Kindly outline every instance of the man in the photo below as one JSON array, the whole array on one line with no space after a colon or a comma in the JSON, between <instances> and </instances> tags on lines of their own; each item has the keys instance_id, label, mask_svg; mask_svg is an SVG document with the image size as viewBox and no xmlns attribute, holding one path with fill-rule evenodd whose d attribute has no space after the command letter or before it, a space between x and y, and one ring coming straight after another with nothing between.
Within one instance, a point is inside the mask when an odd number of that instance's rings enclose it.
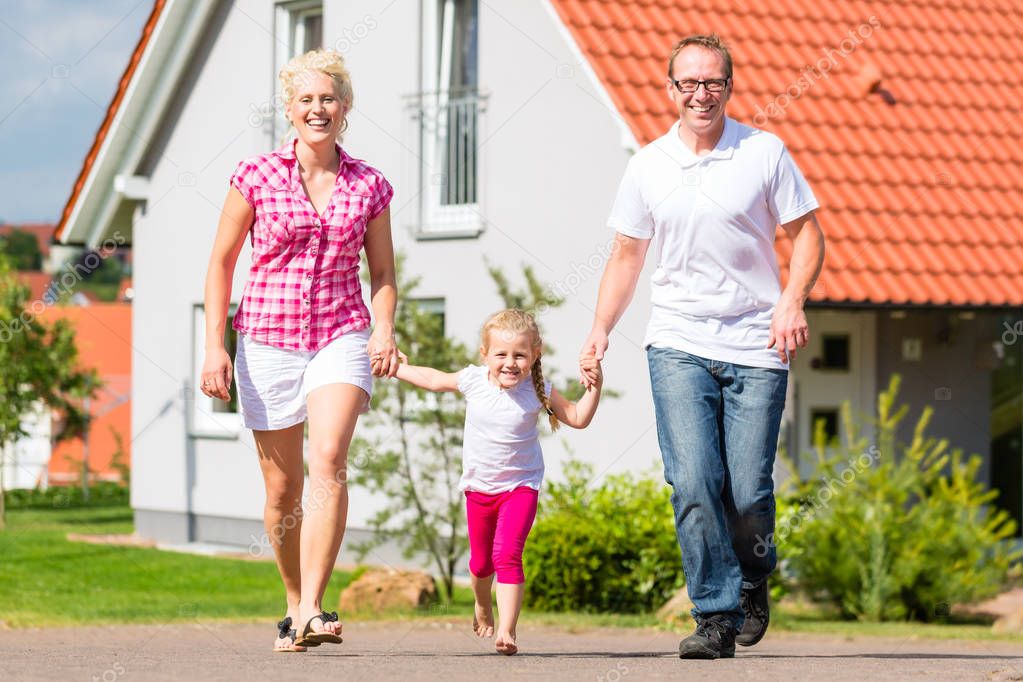
<instances>
[{"instance_id":1,"label":"man","mask_svg":"<svg viewBox=\"0 0 1023 682\"><path fill-rule=\"evenodd\" d=\"M672 487L675 524L697 630L679 644L681 658L734 657L735 643L750 646L762 639L769 621L767 578L775 567L773 467L790 359L809 341L804 305L823 263L824 237L813 213L819 204L782 143L776 136L741 124L725 115L733 84L731 55L718 37L697 35L680 40L669 57L666 90L680 117L667 134L643 148L629 162L608 223L616 231L614 247L601 282L593 327L581 353L603 359L609 334L630 303L650 245L657 263L652 278L652 312L645 338L665 478ZM777 224L793 241L789 282L782 292L774 245Z\"/></svg>"}]
</instances>

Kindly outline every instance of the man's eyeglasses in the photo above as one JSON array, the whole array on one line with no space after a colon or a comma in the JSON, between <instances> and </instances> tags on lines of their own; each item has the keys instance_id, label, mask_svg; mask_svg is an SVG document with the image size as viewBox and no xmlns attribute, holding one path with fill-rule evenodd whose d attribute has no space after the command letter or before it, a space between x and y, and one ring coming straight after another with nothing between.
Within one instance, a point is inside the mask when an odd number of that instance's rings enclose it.
<instances>
[{"instance_id":1,"label":"man's eyeglasses","mask_svg":"<svg viewBox=\"0 0 1023 682\"><path fill-rule=\"evenodd\" d=\"M696 80L691 79L677 80L672 79L671 81L675 88L681 93L689 94L694 93L698 90L700 85L703 85L706 91L710 93L719 93L724 91L730 79L726 78L724 79L718 79Z\"/></svg>"}]
</instances>

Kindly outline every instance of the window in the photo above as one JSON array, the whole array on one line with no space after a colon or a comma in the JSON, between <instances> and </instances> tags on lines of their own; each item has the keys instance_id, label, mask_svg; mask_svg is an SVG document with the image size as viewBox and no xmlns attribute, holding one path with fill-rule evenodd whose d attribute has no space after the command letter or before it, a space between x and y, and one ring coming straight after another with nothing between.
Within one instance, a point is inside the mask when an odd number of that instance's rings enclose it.
<instances>
[{"instance_id":1,"label":"window","mask_svg":"<svg viewBox=\"0 0 1023 682\"><path fill-rule=\"evenodd\" d=\"M322 47L323 35L323 9L321 0L297 0L299 1L278 4L275 9L275 67L273 75L273 90L278 96L275 101L280 102L280 110L274 111L274 145L280 143L288 132L288 126L283 116L283 101L277 75L287 62L294 57L314 49Z\"/></svg>"},{"instance_id":2,"label":"window","mask_svg":"<svg viewBox=\"0 0 1023 682\"><path fill-rule=\"evenodd\" d=\"M843 371L848 371L850 367L850 340L849 335L844 334L842 335L824 335L822 339L822 348L821 369Z\"/></svg>"},{"instance_id":3,"label":"window","mask_svg":"<svg viewBox=\"0 0 1023 682\"><path fill-rule=\"evenodd\" d=\"M446 335L445 298L416 298L409 300L422 315L421 320L416 326L416 331L421 338L428 339L440 339ZM415 413L424 410L432 410L437 408L439 404L438 394L426 392L423 398L419 399L416 394L410 391L407 404L411 413ZM462 367L445 367L439 366L435 368L447 372L457 372ZM423 358L411 357L410 362L414 364L423 362ZM427 341L426 348L437 348Z\"/></svg>"},{"instance_id":4,"label":"window","mask_svg":"<svg viewBox=\"0 0 1023 682\"><path fill-rule=\"evenodd\" d=\"M991 406L990 429L991 485L1000 491L993 504L1007 511L1016 522L1016 537L1023 535L1023 338L1023 313L1018 312L1014 315L995 316L992 333L995 362L990 374L990 394Z\"/></svg>"},{"instance_id":5,"label":"window","mask_svg":"<svg viewBox=\"0 0 1023 682\"><path fill-rule=\"evenodd\" d=\"M422 162L420 171L421 197L421 235L461 233L478 234L481 220L478 208L480 200L479 169L480 115L483 109L478 87L477 61L478 49L478 0L424 0L424 30L422 72L423 91L415 98L413 115L417 122Z\"/></svg>"},{"instance_id":6,"label":"window","mask_svg":"<svg viewBox=\"0 0 1023 682\"><path fill-rule=\"evenodd\" d=\"M416 304L422 312L430 314L439 319L440 333L443 337L446 333L445 302L444 298L426 298L422 299L414 299Z\"/></svg>"},{"instance_id":7,"label":"window","mask_svg":"<svg viewBox=\"0 0 1023 682\"><path fill-rule=\"evenodd\" d=\"M839 410L835 408L815 408L811 410L811 421L814 437L814 444L819 422L822 424L825 438L825 443L830 446L837 443L839 435Z\"/></svg>"},{"instance_id":8,"label":"window","mask_svg":"<svg viewBox=\"0 0 1023 682\"><path fill-rule=\"evenodd\" d=\"M238 412L237 381L232 381L230 392L230 400L226 402L206 396L199 389L202 367L205 357L205 328L204 305L198 304L193 307L193 367L191 385L187 387L188 404L190 408L190 435L201 437L236 437L241 429L240 416ZM237 333L233 328L235 305L229 309L225 334L225 347L233 361L237 347Z\"/></svg>"}]
</instances>

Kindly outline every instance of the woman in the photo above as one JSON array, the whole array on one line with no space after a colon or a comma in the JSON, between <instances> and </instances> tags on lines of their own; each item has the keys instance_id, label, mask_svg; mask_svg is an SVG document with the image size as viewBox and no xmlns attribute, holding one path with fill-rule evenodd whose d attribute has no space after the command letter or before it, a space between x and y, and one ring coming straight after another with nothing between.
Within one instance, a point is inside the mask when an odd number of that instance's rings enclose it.
<instances>
[{"instance_id":1,"label":"woman","mask_svg":"<svg viewBox=\"0 0 1023 682\"><path fill-rule=\"evenodd\" d=\"M394 190L380 172L347 155L338 144L352 105L352 81L340 55L332 50L317 50L293 59L280 73L287 118L298 135L276 151L242 161L232 177L209 264L205 290L206 356L201 378L203 393L227 401L233 366L223 342L233 271L247 233L252 243L252 264L233 326L239 333L235 369L242 423L253 431L266 489L265 526L286 591L287 615L279 624L274 651L304 651L307 646L342 642L337 615L322 610L321 600L339 550L346 525L348 494L346 486L347 453L359 413L367 411L374 376L395 376L399 362L393 326L396 297L395 271L388 205ZM371 303L376 323L369 334L370 314L363 302L359 277L359 253L364 246L371 277ZM303 431L308 418L309 503L303 512Z\"/></svg>"}]
</instances>

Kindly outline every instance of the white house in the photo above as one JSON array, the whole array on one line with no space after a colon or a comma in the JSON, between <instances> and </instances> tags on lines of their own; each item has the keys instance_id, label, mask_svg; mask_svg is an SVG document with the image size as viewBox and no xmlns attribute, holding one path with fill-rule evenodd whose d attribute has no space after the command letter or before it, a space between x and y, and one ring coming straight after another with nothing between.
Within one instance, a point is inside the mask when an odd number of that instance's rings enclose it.
<instances>
[{"instance_id":1,"label":"white house","mask_svg":"<svg viewBox=\"0 0 1023 682\"><path fill-rule=\"evenodd\" d=\"M961 153L956 139L973 131L945 105L953 70L939 69L941 54L919 52L917 35L940 35L953 15L967 27L978 23L967 8L922 14L927 25L908 24L897 7L879 4L875 15L859 18L851 6L797 0L770 12L735 3L678 2L674 8L636 1L564 0L294 0L158 0L66 207L59 229L60 242L96 245L117 232L129 236L134 253L132 504L138 533L166 541L204 541L247 544L262 533L262 486L251 435L241 430L233 407L194 394L201 358L203 278L219 212L237 160L278 146L283 129L275 72L292 55L321 44L344 52L354 76L355 105L344 147L384 171L397 190L391 207L396 245L408 254L408 269L423 279L417 294L444 312L447 332L473 345L481 321L501 303L487 273L488 262L515 278L526 264L567 301L540 320L557 353L549 362L567 375L588 332L611 233L604 225L629 154L667 129L673 117L662 87L666 57L674 40L687 33L717 31L731 42L737 65L732 116L779 132L820 197L830 253L809 314L814 342L794 363L784 437L790 451L806 451L814 418L841 432L834 416L843 399L867 412L892 371L904 374L903 396L917 409L932 402L938 411L934 431L983 456L1018 519L1023 505L1021 455L1023 356L1023 219L1018 144ZM623 395L604 403L591 429L547 440L548 477L556 477L569 449L601 472L658 471L659 456L642 339L648 311L648 289L643 285L614 335L605 368L608 384ZM1023 59L1018 43L971 44L996 64ZM379 501L353 492L349 524L356 536ZM1012 113L986 96L972 106L1007 127ZM242 291L246 268L239 266L234 283L235 301ZM791 247L781 236L778 251L784 265ZM992 82L988 93L1010 86Z\"/></svg>"}]
</instances>

